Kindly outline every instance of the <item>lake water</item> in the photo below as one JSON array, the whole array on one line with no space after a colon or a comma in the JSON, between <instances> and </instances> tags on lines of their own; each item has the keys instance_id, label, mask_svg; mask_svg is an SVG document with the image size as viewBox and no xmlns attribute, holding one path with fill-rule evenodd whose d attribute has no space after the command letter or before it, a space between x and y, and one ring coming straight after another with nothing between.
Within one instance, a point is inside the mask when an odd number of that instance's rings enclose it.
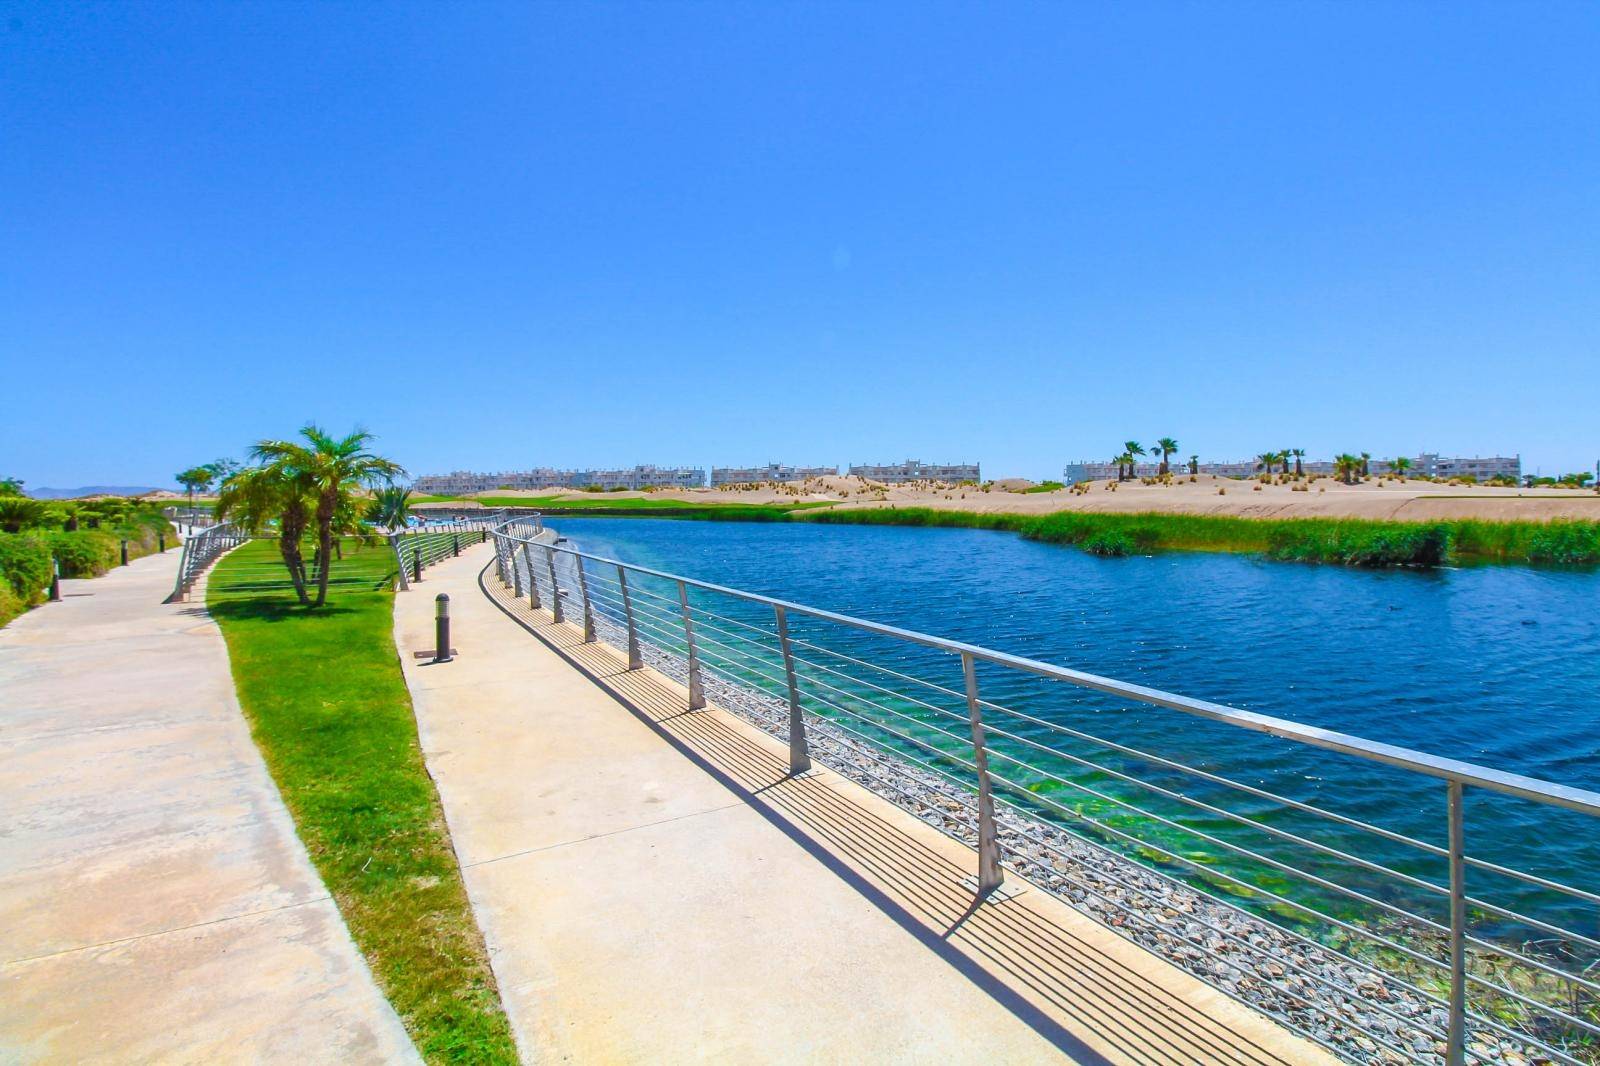
<instances>
[{"instance_id":1,"label":"lake water","mask_svg":"<svg viewBox=\"0 0 1600 1066\"><path fill-rule=\"evenodd\" d=\"M636 519L554 519L549 523L585 551L1363 737L1600 791L1600 573L1505 566L1423 572L1376 571L1268 562L1245 556L1193 552L1109 559L990 531L771 523L756 524ZM1437 844L1444 844L1444 786L1373 764L1003 671L983 673L984 695L1006 705ZM1600 837L1591 819L1474 791L1468 806L1468 851L1591 889L1600 881ZM1363 839L1361 855L1439 881L1435 858ZM904 668L960 689L960 664L951 657L910 653L895 660ZM845 633L836 646L876 662L891 651ZM1559 905L1503 883L1494 887L1509 906ZM1287 817L1279 805L1229 801L1228 808L1265 820ZM1591 905L1562 917L1600 935ZM1154 778L1187 791L1186 778Z\"/></svg>"}]
</instances>

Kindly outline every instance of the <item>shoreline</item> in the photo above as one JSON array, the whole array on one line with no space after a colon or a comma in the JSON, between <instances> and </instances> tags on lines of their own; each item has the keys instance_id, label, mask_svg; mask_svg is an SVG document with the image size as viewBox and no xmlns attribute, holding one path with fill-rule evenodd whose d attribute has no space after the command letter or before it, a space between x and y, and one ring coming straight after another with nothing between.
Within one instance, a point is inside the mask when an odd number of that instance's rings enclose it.
<instances>
[{"instance_id":1,"label":"shoreline","mask_svg":"<svg viewBox=\"0 0 1600 1066\"><path fill-rule=\"evenodd\" d=\"M1274 561L1319 563L1370 568L1505 564L1552 566L1591 566L1600 563L1600 506L1595 520L1555 517L1547 520L1467 518L1417 521L1306 514L1275 517L1159 511L1054 510L1038 513L917 506L786 507L778 504L704 503L651 499L647 506L634 506L625 498L571 507L564 498L544 496L432 502L416 505L419 511L473 511L489 505L535 507L549 517L644 517L718 521L787 521L837 524L986 529L1016 533L1028 539L1073 547L1110 558L1167 551L1207 551L1257 555Z\"/></svg>"}]
</instances>

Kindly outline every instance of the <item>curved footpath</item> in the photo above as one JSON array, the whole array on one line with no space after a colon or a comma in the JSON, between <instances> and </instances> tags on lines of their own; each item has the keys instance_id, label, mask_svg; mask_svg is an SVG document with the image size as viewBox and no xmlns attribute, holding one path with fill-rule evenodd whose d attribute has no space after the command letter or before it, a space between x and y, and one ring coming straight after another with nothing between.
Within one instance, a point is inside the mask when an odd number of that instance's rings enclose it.
<instances>
[{"instance_id":1,"label":"curved footpath","mask_svg":"<svg viewBox=\"0 0 1600 1066\"><path fill-rule=\"evenodd\" d=\"M718 707L686 713L683 689L653 670L627 672L616 652L513 600L484 569L493 550L478 547L428 570L413 591L396 596L396 636L417 712L425 755L436 780L469 891L523 1055L538 1062L718 1062L1223 1063L1256 1066L1333 1061L1322 1050L1132 944L1039 889L976 906L964 881L975 863L970 850L846 779L825 770L790 778L785 747ZM443 591L452 597L454 663L415 662L411 653L433 648L434 597Z\"/></svg>"},{"instance_id":2,"label":"curved footpath","mask_svg":"<svg viewBox=\"0 0 1600 1066\"><path fill-rule=\"evenodd\" d=\"M418 1059L398 1018L376 986L299 840L238 707L221 632L204 611L203 585L188 604L162 604L175 578L179 551L144 558L93 581L64 581L64 602L44 605L0 630L0 1062L414 1062Z\"/></svg>"}]
</instances>

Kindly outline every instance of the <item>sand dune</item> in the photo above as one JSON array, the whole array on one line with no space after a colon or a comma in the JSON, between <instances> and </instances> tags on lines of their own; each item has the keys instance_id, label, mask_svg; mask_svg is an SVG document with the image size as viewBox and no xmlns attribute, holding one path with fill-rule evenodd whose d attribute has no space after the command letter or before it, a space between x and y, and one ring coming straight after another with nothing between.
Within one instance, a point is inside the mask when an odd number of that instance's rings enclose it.
<instances>
[{"instance_id":1,"label":"sand dune","mask_svg":"<svg viewBox=\"0 0 1600 1066\"><path fill-rule=\"evenodd\" d=\"M1406 482L1373 480L1348 487L1326 476L1309 483L1309 491L1295 491L1288 485L1269 485L1201 475L1195 483L1185 477L1169 485L1097 482L1083 495L1064 488L1051 492L1020 492L1002 486L1027 486L1019 479L993 484L987 492L976 486L890 486L856 477L834 476L789 485L604 493L503 490L482 495L493 497L556 497L593 504L603 499L620 502L633 499L674 500L697 503L781 503L832 502L839 508L924 507L992 513L1044 514L1058 511L1161 512L1259 517L1353 517L1420 521L1467 518L1498 520L1570 518L1600 519L1600 496L1592 491L1455 486L1412 480Z\"/></svg>"}]
</instances>

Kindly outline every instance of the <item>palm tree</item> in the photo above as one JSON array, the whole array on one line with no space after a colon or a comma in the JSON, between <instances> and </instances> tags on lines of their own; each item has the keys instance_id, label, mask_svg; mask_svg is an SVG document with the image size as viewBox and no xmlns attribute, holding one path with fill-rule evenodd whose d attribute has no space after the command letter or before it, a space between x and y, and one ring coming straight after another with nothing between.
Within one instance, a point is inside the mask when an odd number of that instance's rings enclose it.
<instances>
[{"instance_id":1,"label":"palm tree","mask_svg":"<svg viewBox=\"0 0 1600 1066\"><path fill-rule=\"evenodd\" d=\"M1295 448L1289 450L1288 454L1294 458L1295 462L1295 472L1294 476L1298 479L1303 478L1303 459L1306 453L1304 449Z\"/></svg>"},{"instance_id":2,"label":"palm tree","mask_svg":"<svg viewBox=\"0 0 1600 1066\"><path fill-rule=\"evenodd\" d=\"M250 532L261 532L276 522L280 555L289 573L299 602L303 605L310 605L302 544L314 501L305 483L284 466L273 464L246 468L235 473L221 486L216 512L218 518L227 518Z\"/></svg>"},{"instance_id":3,"label":"palm tree","mask_svg":"<svg viewBox=\"0 0 1600 1066\"><path fill-rule=\"evenodd\" d=\"M24 528L36 525L46 517L46 505L40 501L19 495L0 497L0 529L7 533L18 533Z\"/></svg>"},{"instance_id":4,"label":"palm tree","mask_svg":"<svg viewBox=\"0 0 1600 1066\"><path fill-rule=\"evenodd\" d=\"M1362 461L1358 456L1344 453L1335 457L1335 474L1346 484L1353 484L1361 469Z\"/></svg>"},{"instance_id":5,"label":"palm tree","mask_svg":"<svg viewBox=\"0 0 1600 1066\"><path fill-rule=\"evenodd\" d=\"M176 474L176 480L188 490L192 526L195 518L195 497L197 492L203 492L209 488L216 479L216 472L208 465L195 467Z\"/></svg>"},{"instance_id":6,"label":"palm tree","mask_svg":"<svg viewBox=\"0 0 1600 1066\"><path fill-rule=\"evenodd\" d=\"M1389 461L1390 472L1399 478L1404 479L1405 474L1413 465L1412 460L1403 456L1399 456Z\"/></svg>"},{"instance_id":7,"label":"palm tree","mask_svg":"<svg viewBox=\"0 0 1600 1066\"><path fill-rule=\"evenodd\" d=\"M1180 446L1174 438L1164 437L1158 440L1156 447L1161 457L1159 468L1159 473L1163 475L1168 474L1170 470L1169 457L1177 452Z\"/></svg>"},{"instance_id":8,"label":"palm tree","mask_svg":"<svg viewBox=\"0 0 1600 1066\"><path fill-rule=\"evenodd\" d=\"M1189 459L1188 465L1191 476L1197 476L1198 472L1198 455L1191 455Z\"/></svg>"},{"instance_id":9,"label":"palm tree","mask_svg":"<svg viewBox=\"0 0 1600 1066\"><path fill-rule=\"evenodd\" d=\"M1360 476L1364 478L1370 476L1370 463L1371 457L1370 453L1365 452L1361 452L1359 458Z\"/></svg>"},{"instance_id":10,"label":"palm tree","mask_svg":"<svg viewBox=\"0 0 1600 1066\"><path fill-rule=\"evenodd\" d=\"M1135 475L1135 469L1136 457L1147 454L1145 449L1136 441L1129 441L1124 443L1127 467L1127 477L1131 480Z\"/></svg>"},{"instance_id":11,"label":"palm tree","mask_svg":"<svg viewBox=\"0 0 1600 1066\"><path fill-rule=\"evenodd\" d=\"M398 464L367 450L374 435L359 429L342 438L331 437L313 423L301 429L305 444L292 441L262 440L252 449L252 456L269 465L279 466L314 495L316 503L317 547L317 595L312 605L319 607L325 603L332 558L332 542L336 520L342 512L353 515L353 497L363 488L390 483L405 472Z\"/></svg>"},{"instance_id":12,"label":"palm tree","mask_svg":"<svg viewBox=\"0 0 1600 1066\"><path fill-rule=\"evenodd\" d=\"M1273 451L1267 451L1259 454L1256 458L1256 466L1258 470L1265 470L1267 474L1271 474L1278 461L1278 453Z\"/></svg>"},{"instance_id":13,"label":"palm tree","mask_svg":"<svg viewBox=\"0 0 1600 1066\"><path fill-rule=\"evenodd\" d=\"M411 513L410 506L411 489L399 486L388 486L377 491L367 508L366 515L368 520L391 530L404 526Z\"/></svg>"}]
</instances>

